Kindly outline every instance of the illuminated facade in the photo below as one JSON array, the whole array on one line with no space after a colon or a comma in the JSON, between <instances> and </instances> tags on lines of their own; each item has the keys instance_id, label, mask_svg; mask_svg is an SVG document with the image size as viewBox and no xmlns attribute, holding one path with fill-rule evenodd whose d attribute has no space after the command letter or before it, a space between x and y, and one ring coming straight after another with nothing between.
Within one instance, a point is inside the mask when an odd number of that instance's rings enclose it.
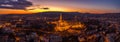
<instances>
[{"instance_id":1,"label":"illuminated facade","mask_svg":"<svg viewBox=\"0 0 120 42\"><path fill-rule=\"evenodd\" d=\"M60 18L59 21L54 22L52 22L56 24L55 31L64 31L70 28L70 24L66 21L63 20L62 15L62 13L59 18Z\"/></svg>"},{"instance_id":2,"label":"illuminated facade","mask_svg":"<svg viewBox=\"0 0 120 42\"><path fill-rule=\"evenodd\" d=\"M62 15L63 14L61 14L58 21L53 22L51 23L56 24L55 29L55 31L63 31L67 30L71 28L83 28L85 26L79 22L73 22L75 23L65 21L64 19L63 21Z\"/></svg>"}]
</instances>

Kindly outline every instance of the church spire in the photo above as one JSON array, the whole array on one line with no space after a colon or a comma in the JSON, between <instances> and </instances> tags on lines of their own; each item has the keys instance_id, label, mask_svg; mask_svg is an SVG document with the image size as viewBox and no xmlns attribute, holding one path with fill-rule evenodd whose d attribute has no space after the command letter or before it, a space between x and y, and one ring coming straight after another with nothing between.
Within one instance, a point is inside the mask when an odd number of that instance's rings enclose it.
<instances>
[{"instance_id":1,"label":"church spire","mask_svg":"<svg viewBox=\"0 0 120 42\"><path fill-rule=\"evenodd\" d=\"M62 19L62 14L60 14L60 21L62 21L63 17Z\"/></svg>"},{"instance_id":2,"label":"church spire","mask_svg":"<svg viewBox=\"0 0 120 42\"><path fill-rule=\"evenodd\" d=\"M63 20L62 14L60 14L59 18L59 22L62 22Z\"/></svg>"}]
</instances>

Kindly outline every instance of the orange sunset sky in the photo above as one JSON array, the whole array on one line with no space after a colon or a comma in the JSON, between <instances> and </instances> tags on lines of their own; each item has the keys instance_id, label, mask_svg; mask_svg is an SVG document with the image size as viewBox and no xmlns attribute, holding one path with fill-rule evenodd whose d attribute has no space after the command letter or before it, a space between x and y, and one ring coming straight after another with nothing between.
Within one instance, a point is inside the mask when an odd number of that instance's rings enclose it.
<instances>
[{"instance_id":1,"label":"orange sunset sky","mask_svg":"<svg viewBox=\"0 0 120 42\"><path fill-rule=\"evenodd\" d=\"M74 0L70 1L72 0L68 1L70 0L65 1L61 0L62 1L50 0L45 0L47 1L43 0L28 0L28 1L32 2L33 5L29 7L26 7L26 10L23 9L10 9L0 8L0 14L19 14L34 13L40 12L51 11L57 11L70 12L74 12L89 13L119 13L120 11L119 12L120 8L117 8L120 6L116 6L119 4L114 4L116 3L111 1L107 3L105 2L107 1L96 2L98 1L91 1L93 2L89 1L82 1ZM43 8L45 7L50 8L46 10L44 9L40 9ZM33 9L31 10L27 10L28 9ZM104 3L101 3L102 2Z\"/></svg>"}]
</instances>

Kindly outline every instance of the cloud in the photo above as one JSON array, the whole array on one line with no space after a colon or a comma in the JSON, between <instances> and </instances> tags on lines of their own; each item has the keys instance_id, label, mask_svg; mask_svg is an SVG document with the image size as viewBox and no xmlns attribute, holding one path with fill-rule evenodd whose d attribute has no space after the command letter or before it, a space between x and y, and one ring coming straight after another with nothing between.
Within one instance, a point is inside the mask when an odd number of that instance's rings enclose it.
<instances>
[{"instance_id":1,"label":"cloud","mask_svg":"<svg viewBox=\"0 0 120 42\"><path fill-rule=\"evenodd\" d=\"M30 2L26 0L0 0L0 8L4 8L13 9L25 9L27 7L32 6L32 2Z\"/></svg>"}]
</instances>

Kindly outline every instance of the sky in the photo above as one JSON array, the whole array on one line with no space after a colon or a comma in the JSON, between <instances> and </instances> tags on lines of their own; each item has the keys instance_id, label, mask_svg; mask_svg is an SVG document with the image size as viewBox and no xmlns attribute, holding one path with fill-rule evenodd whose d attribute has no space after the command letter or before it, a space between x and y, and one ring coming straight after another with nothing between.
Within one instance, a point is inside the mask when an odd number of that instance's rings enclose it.
<instances>
[{"instance_id":1,"label":"sky","mask_svg":"<svg viewBox=\"0 0 120 42\"><path fill-rule=\"evenodd\" d=\"M20 6L19 5L15 5L16 6L14 8L9 8L11 9L6 8L2 9L4 8L0 8L0 13L4 14L15 13L23 13L21 14L26 13L34 13L38 12L51 11L59 11L70 12L74 12L89 13L120 13L120 0L28 0L25 2L25 6L23 3L21 6L23 7L19 7ZM27 10L27 11L24 9L30 9L32 10ZM48 9L42 9L44 8L50 8ZM17 6L18 6L17 9L16 7ZM32 3L27 3L30 2ZM9 2L8 4L10 4Z\"/></svg>"}]
</instances>

